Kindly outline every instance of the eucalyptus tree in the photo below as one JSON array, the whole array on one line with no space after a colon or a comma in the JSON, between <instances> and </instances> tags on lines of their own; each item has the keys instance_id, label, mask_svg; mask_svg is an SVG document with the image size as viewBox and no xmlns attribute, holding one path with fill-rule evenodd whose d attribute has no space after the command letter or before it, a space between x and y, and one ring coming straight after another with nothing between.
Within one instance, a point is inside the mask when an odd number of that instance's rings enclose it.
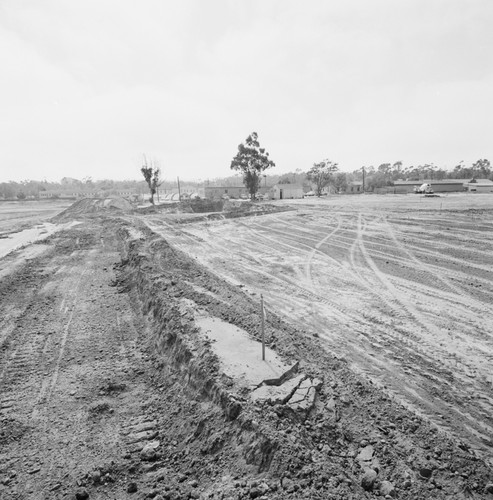
<instances>
[{"instance_id":1,"label":"eucalyptus tree","mask_svg":"<svg viewBox=\"0 0 493 500\"><path fill-rule=\"evenodd\" d=\"M259 189L263 171L275 166L275 164L269 157L269 153L263 148L261 148L258 139L258 133L252 132L245 141L238 146L238 151L231 163L230 169L241 172L243 176L243 182L247 189L252 200Z\"/></svg>"},{"instance_id":2,"label":"eucalyptus tree","mask_svg":"<svg viewBox=\"0 0 493 500\"><path fill-rule=\"evenodd\" d=\"M307 172L307 177L315 186L315 190L318 197L322 195L323 188L327 186L330 183L332 175L334 172L338 171L338 164L331 161L327 159L317 163L314 163L312 168Z\"/></svg>"}]
</instances>

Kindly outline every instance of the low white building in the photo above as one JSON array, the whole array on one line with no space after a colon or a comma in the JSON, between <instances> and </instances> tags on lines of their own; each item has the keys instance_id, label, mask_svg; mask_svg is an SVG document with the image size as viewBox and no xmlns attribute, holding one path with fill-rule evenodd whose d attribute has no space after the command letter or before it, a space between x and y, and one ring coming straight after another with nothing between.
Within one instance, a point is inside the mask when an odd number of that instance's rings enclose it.
<instances>
[{"instance_id":1,"label":"low white building","mask_svg":"<svg viewBox=\"0 0 493 500\"><path fill-rule=\"evenodd\" d=\"M274 199L288 199L303 198L303 186L300 184L276 184L271 188L270 192L270 196Z\"/></svg>"}]
</instances>

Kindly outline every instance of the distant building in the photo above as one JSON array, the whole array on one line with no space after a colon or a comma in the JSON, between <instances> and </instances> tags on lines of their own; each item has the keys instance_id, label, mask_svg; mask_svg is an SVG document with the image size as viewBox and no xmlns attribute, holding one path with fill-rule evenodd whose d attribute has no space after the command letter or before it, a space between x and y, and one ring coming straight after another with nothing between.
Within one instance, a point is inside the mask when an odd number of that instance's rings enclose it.
<instances>
[{"instance_id":1,"label":"distant building","mask_svg":"<svg viewBox=\"0 0 493 500\"><path fill-rule=\"evenodd\" d=\"M486 179L476 179L474 178L469 181L464 183L464 187L468 192L488 193L493 192L493 181Z\"/></svg>"},{"instance_id":2,"label":"distant building","mask_svg":"<svg viewBox=\"0 0 493 500\"><path fill-rule=\"evenodd\" d=\"M216 199L229 198L233 199L244 198L250 198L249 192L245 186L204 186L204 198L209 199Z\"/></svg>"},{"instance_id":3,"label":"distant building","mask_svg":"<svg viewBox=\"0 0 493 500\"><path fill-rule=\"evenodd\" d=\"M300 184L275 184L270 190L269 196L273 199L288 199L303 198L303 186Z\"/></svg>"},{"instance_id":4,"label":"distant building","mask_svg":"<svg viewBox=\"0 0 493 500\"><path fill-rule=\"evenodd\" d=\"M431 184L431 187L435 193L446 192L461 192L465 190L464 185L465 179L447 179L439 180L425 179L423 180L398 180L394 181L394 186L386 188L387 192L395 193L398 194L413 193L415 187L420 187L423 183Z\"/></svg>"},{"instance_id":5,"label":"distant building","mask_svg":"<svg viewBox=\"0 0 493 500\"><path fill-rule=\"evenodd\" d=\"M91 191L72 189L74 190L64 189L62 190L48 190L39 192L39 199L71 199L94 198L103 198L111 196L119 196L128 199L134 199L140 197L136 190L132 189L122 190L98 191Z\"/></svg>"},{"instance_id":6,"label":"distant building","mask_svg":"<svg viewBox=\"0 0 493 500\"><path fill-rule=\"evenodd\" d=\"M363 191L363 183L360 181L352 181L347 184L346 190L342 191L342 192L346 194L361 194Z\"/></svg>"},{"instance_id":7,"label":"distant building","mask_svg":"<svg viewBox=\"0 0 493 500\"><path fill-rule=\"evenodd\" d=\"M97 192L83 192L75 190L47 190L45 191L39 191L39 199L68 199L91 198L97 198Z\"/></svg>"}]
</instances>

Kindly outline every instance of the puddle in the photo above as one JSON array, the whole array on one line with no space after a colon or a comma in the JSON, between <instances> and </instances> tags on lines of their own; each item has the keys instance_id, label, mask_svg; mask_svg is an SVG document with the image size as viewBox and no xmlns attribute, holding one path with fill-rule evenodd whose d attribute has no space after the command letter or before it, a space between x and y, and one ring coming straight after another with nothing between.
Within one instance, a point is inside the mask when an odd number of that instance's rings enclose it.
<instances>
[{"instance_id":1,"label":"puddle","mask_svg":"<svg viewBox=\"0 0 493 500\"><path fill-rule=\"evenodd\" d=\"M279 379L291 368L281 361L275 352L267 347L265 349L265 360L262 360L261 343L250 338L247 332L218 318L206 317L200 317L195 319L197 325L212 342L211 346L214 351L221 361L222 369L227 375L237 380L243 380L247 386L256 387L266 380Z\"/></svg>"},{"instance_id":2,"label":"puddle","mask_svg":"<svg viewBox=\"0 0 493 500\"><path fill-rule=\"evenodd\" d=\"M62 229L66 229L80 223L76 221L74 221L68 224L59 225L46 222L35 226L35 227L18 232L9 234L5 237L0 238L0 258L2 258L11 252L25 246L45 239L56 232Z\"/></svg>"}]
</instances>

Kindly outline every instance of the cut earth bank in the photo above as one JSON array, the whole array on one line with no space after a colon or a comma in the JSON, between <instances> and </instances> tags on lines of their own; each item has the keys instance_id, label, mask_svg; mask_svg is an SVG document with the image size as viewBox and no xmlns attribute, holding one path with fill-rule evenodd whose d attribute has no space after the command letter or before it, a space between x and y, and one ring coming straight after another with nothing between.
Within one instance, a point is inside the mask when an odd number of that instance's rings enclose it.
<instances>
[{"instance_id":1,"label":"cut earth bank","mask_svg":"<svg viewBox=\"0 0 493 500\"><path fill-rule=\"evenodd\" d=\"M8 416L2 412L0 466L1 498L136 498L173 498L361 499L376 496L416 499L489 498L491 470L462 443L454 442L425 421L405 410L324 350L315 336L296 330L271 313L267 319L268 355L279 360L270 384L282 382L284 386L265 385L258 388L245 366L225 367L228 356L218 349L223 339L215 327L242 329L258 341L259 327L258 304L239 288L224 282L175 249L131 215L76 214L81 223L46 239L47 253L34 259L2 285L2 308L13 298L25 297L26 282L33 300L26 313L36 324L35 339L54 334L47 312L59 298L49 293L70 269L90 260L91 270L79 273L86 288L79 294L84 306L80 314L74 304L61 339L66 349L57 351L57 363L48 367L34 409L19 408ZM28 326L19 317L2 343L2 359L7 389L16 390L17 378L8 378L15 340ZM74 447L52 431L61 416L66 418L65 438L76 436L86 447ZM72 374L80 377L82 395L74 401L72 388L67 382ZM43 429L49 429L51 442L40 450ZM78 337L85 342L79 352L69 346ZM30 399L17 391L17 403L31 404ZM116 308L116 325L103 326ZM39 418L53 411L52 422ZM48 357L50 345L47 340L43 356ZM63 302L55 308L64 311ZM72 330L76 320L79 332Z\"/></svg>"}]
</instances>

